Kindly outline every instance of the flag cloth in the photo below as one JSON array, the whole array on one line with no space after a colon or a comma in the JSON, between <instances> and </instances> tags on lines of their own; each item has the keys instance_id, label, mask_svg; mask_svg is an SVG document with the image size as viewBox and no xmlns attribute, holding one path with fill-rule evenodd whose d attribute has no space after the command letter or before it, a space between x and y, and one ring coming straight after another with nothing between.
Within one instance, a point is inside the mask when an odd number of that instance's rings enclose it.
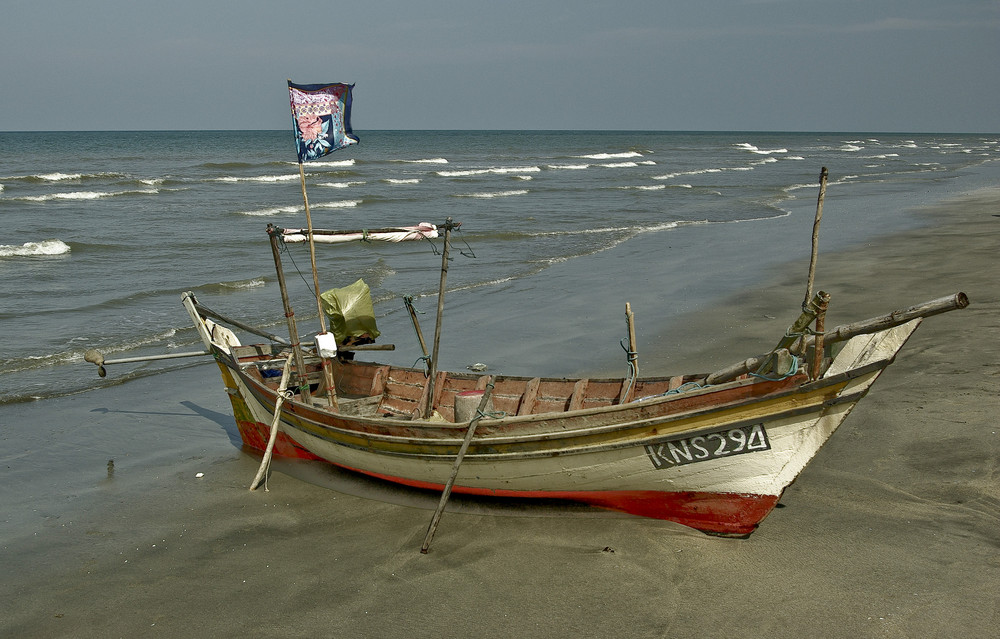
<instances>
[{"instance_id":1,"label":"flag cloth","mask_svg":"<svg viewBox=\"0 0 1000 639\"><path fill-rule=\"evenodd\" d=\"M297 85L288 80L288 85L298 158L300 162L318 159L341 148L358 143L359 139L352 132L350 120L353 85L338 83Z\"/></svg>"}]
</instances>

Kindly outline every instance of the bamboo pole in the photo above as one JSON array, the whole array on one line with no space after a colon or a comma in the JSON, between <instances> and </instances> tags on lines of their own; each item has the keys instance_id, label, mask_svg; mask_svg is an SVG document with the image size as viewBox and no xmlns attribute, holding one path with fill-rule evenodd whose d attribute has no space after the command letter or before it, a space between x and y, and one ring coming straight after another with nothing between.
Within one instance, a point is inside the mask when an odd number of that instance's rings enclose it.
<instances>
[{"instance_id":1,"label":"bamboo pole","mask_svg":"<svg viewBox=\"0 0 1000 639\"><path fill-rule=\"evenodd\" d=\"M453 226L451 217L447 217L444 226L445 230L442 254L442 261L434 339L429 371L427 403L423 408L423 417L428 419L433 410L434 384L437 371L442 325L445 290L447 278L451 231Z\"/></svg>"},{"instance_id":2,"label":"bamboo pole","mask_svg":"<svg viewBox=\"0 0 1000 639\"><path fill-rule=\"evenodd\" d=\"M261 463L255 476L249 488L250 491L254 491L265 476L271 459L274 447L280 427L281 408L286 397L284 390L287 384L290 375L291 363L295 353L290 353L287 357L284 365L282 375L277 390L277 397L272 422L270 428L270 433L269 438Z\"/></svg>"},{"instance_id":3,"label":"bamboo pole","mask_svg":"<svg viewBox=\"0 0 1000 639\"><path fill-rule=\"evenodd\" d=\"M300 387L303 401L308 404L312 403L310 390L307 382L305 366L293 310L291 308L282 266L278 241L281 231L269 223L268 232L270 240L282 301L289 330L290 339L298 375L296 385Z\"/></svg>"},{"instance_id":4,"label":"bamboo pole","mask_svg":"<svg viewBox=\"0 0 1000 639\"><path fill-rule=\"evenodd\" d=\"M468 425L466 433L459 451L455 459L450 476L444 488L436 510L430 524L420 551L423 555L427 553L444 509L452 491L460 466L469 447L479 421L485 416L483 412L488 404L492 393L494 377L489 375L483 395L475 415Z\"/></svg>"},{"instance_id":5,"label":"bamboo pole","mask_svg":"<svg viewBox=\"0 0 1000 639\"><path fill-rule=\"evenodd\" d=\"M803 300L803 309L808 304L813 295L812 291L814 282L815 272L818 254L818 241L819 229L823 211L823 206L827 184L828 172L827 167L822 167L820 178L820 187L812 235L812 246L810 263L807 281L807 287L805 296Z\"/></svg>"},{"instance_id":6,"label":"bamboo pole","mask_svg":"<svg viewBox=\"0 0 1000 639\"><path fill-rule=\"evenodd\" d=\"M300 158L299 164L300 182L307 222L309 247L315 299L317 304L321 333L327 333L327 327L320 292L316 262L313 228L307 193L303 164ZM327 397L330 405L334 410L338 409L335 386L329 359L321 356L321 366L327 392Z\"/></svg>"}]
</instances>

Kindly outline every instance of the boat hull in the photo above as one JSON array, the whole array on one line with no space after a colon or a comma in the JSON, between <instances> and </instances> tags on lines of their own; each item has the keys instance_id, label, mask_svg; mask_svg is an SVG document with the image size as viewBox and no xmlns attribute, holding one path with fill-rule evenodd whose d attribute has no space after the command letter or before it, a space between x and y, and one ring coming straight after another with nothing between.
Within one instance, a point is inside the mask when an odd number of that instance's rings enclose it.
<instances>
[{"instance_id":1,"label":"boat hull","mask_svg":"<svg viewBox=\"0 0 1000 639\"><path fill-rule=\"evenodd\" d=\"M673 521L711 534L741 536L751 534L868 389L920 322L916 321L847 341L823 378L811 382L803 377L774 381L747 381L616 406L552 414L483 419L460 467L453 490L460 493L502 497L563 499L642 516ZM377 478L423 489L441 490L448 480L465 430L464 425L342 415L292 399L283 403L274 454L289 457L321 460ZM262 451L269 437L277 393L245 370L224 343L213 346L244 443Z\"/></svg>"}]
</instances>

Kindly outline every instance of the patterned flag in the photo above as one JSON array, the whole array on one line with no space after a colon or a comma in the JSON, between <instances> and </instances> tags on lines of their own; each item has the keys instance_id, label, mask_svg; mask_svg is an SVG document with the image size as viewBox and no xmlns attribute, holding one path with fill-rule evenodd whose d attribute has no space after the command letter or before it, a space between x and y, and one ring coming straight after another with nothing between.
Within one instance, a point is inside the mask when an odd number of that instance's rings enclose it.
<instances>
[{"instance_id":1,"label":"patterned flag","mask_svg":"<svg viewBox=\"0 0 1000 639\"><path fill-rule=\"evenodd\" d=\"M299 161L315 160L341 148L358 143L359 139L353 135L350 120L353 85L343 84L316 84L298 85L288 81L291 108L295 133L296 144Z\"/></svg>"}]
</instances>

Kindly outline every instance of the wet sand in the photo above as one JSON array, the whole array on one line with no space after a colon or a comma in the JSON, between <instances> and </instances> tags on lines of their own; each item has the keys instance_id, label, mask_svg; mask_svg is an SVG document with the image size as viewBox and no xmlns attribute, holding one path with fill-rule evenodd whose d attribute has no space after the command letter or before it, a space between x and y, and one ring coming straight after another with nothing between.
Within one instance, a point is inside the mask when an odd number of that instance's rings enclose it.
<instances>
[{"instance_id":1,"label":"wet sand","mask_svg":"<svg viewBox=\"0 0 1000 639\"><path fill-rule=\"evenodd\" d=\"M226 636L494 637L501 636L591 637L816 636L839 637L993 637L1000 626L1000 399L1000 288L996 280L1000 245L1000 191L983 191L934 208L935 225L820 258L816 286L833 294L827 326L869 317L962 290L970 295L972 307L926 320L897 359L758 529L746 540L712 538L674 524L578 508L460 500L445 514L428 556L418 552L437 497L393 489L311 464L279 463L269 479L269 492L246 490L260 459L240 450L227 399L211 364L60 399L2 407L0 578L0 635L13 637ZM663 334L662 350L680 370L707 370L768 349L794 316L804 293L804 265L689 319L689 331ZM655 349L644 347L639 357L654 361Z\"/></svg>"}]
</instances>

